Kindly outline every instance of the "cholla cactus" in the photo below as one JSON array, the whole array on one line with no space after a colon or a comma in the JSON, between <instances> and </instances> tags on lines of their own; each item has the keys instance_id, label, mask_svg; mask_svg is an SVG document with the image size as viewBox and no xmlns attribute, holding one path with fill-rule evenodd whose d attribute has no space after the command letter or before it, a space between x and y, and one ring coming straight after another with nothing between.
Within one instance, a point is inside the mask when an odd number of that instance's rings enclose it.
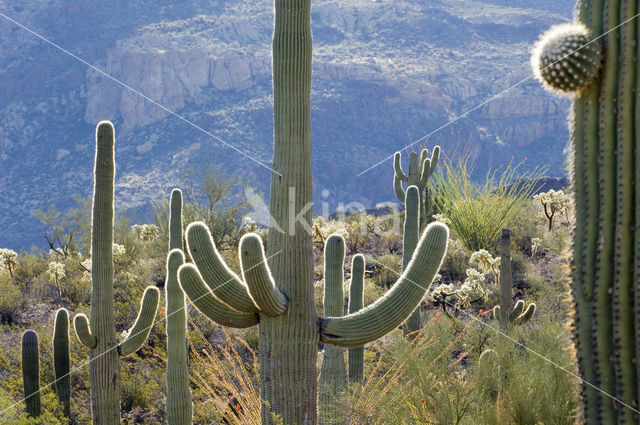
<instances>
[{"instance_id":1,"label":"cholla cactus","mask_svg":"<svg viewBox=\"0 0 640 425\"><path fill-rule=\"evenodd\" d=\"M60 280L66 276L65 265L59 262L54 261L49 263L48 268L46 274L48 278L54 280L58 293L58 297L62 297L62 292L60 284Z\"/></svg>"},{"instance_id":2,"label":"cholla cactus","mask_svg":"<svg viewBox=\"0 0 640 425\"><path fill-rule=\"evenodd\" d=\"M471 264L477 264L484 274L493 273L497 280L500 273L500 257L495 258L487 251L482 249L471 254L470 261Z\"/></svg>"},{"instance_id":3,"label":"cholla cactus","mask_svg":"<svg viewBox=\"0 0 640 425\"><path fill-rule=\"evenodd\" d=\"M331 234L339 234L346 238L350 235L344 223L338 220L325 219L324 217L318 217L313 220L312 226L313 236L313 242L320 244L320 248L324 251L324 246L327 239Z\"/></svg>"},{"instance_id":4,"label":"cholla cactus","mask_svg":"<svg viewBox=\"0 0 640 425\"><path fill-rule=\"evenodd\" d=\"M539 247L541 247L543 242L541 238L535 237L533 238L531 238L531 251L532 249L531 257L533 258L535 255Z\"/></svg>"},{"instance_id":5,"label":"cholla cactus","mask_svg":"<svg viewBox=\"0 0 640 425\"><path fill-rule=\"evenodd\" d=\"M444 312L448 314L447 306L454 306L457 310L470 307L475 302L482 301L486 301L490 293L485 284L486 274L473 268L468 268L466 271L467 276L464 282L459 286L453 283L441 284L433 289L429 295L429 299L440 304ZM456 299L455 304L447 300L448 297L453 297ZM434 281L442 279L435 277Z\"/></svg>"},{"instance_id":6,"label":"cholla cactus","mask_svg":"<svg viewBox=\"0 0 640 425\"><path fill-rule=\"evenodd\" d=\"M140 239L146 242L152 241L158 237L160 232L158 226L151 224L144 224L140 225L136 224L131 227L131 231Z\"/></svg>"},{"instance_id":7,"label":"cholla cactus","mask_svg":"<svg viewBox=\"0 0 640 425\"><path fill-rule=\"evenodd\" d=\"M553 219L556 213L560 214L567 213L571 204L571 197L563 192L562 190L556 191L552 189L550 191L543 193L534 196L534 200L541 202L542 206L543 206L545 215L548 221L548 230L551 230Z\"/></svg>"},{"instance_id":8,"label":"cholla cactus","mask_svg":"<svg viewBox=\"0 0 640 425\"><path fill-rule=\"evenodd\" d=\"M7 270L13 279L13 271L17 263L17 258L18 256L16 252L10 249L4 248L0 248L0 271Z\"/></svg>"},{"instance_id":9,"label":"cholla cactus","mask_svg":"<svg viewBox=\"0 0 640 425\"><path fill-rule=\"evenodd\" d=\"M441 213L437 213L432 216L434 221L442 222L443 224L450 225L450 220Z\"/></svg>"},{"instance_id":10,"label":"cholla cactus","mask_svg":"<svg viewBox=\"0 0 640 425\"><path fill-rule=\"evenodd\" d=\"M532 68L537 79L543 83L547 88L564 93L575 93L587 88L594 80L598 74L602 59L601 46L590 31L584 25L571 23L554 26L542 35L534 49L532 57Z\"/></svg>"}]
</instances>

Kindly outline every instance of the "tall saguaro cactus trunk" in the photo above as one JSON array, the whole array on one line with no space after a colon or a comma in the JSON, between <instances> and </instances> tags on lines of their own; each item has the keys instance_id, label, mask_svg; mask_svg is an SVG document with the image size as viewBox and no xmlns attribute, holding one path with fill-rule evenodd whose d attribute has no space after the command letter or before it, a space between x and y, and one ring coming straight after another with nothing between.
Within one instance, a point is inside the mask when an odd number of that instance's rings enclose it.
<instances>
[{"instance_id":1,"label":"tall saguaro cactus trunk","mask_svg":"<svg viewBox=\"0 0 640 425\"><path fill-rule=\"evenodd\" d=\"M311 0L275 0L275 25L273 37L274 144L273 169L282 175L272 174L270 193L270 215L283 228L284 234L271 225L268 238L267 255L273 277L289 301L287 311L276 317L261 315L260 335L261 397L270 403L270 410L282 416L284 423L316 423L316 360L319 338L316 309L313 300L313 255L311 234L303 224L312 222L312 184L310 102L312 62L312 39L310 19ZM269 409L263 408L262 417L263 423L270 423Z\"/></svg>"},{"instance_id":2,"label":"tall saguaro cactus trunk","mask_svg":"<svg viewBox=\"0 0 640 425\"><path fill-rule=\"evenodd\" d=\"M114 149L115 139L113 125L107 121L103 121L98 124L96 131L96 146L92 219L91 273L92 287L90 319L82 314L75 315L74 324L76 334L81 343L90 349L89 369L93 422L94 425L116 425L120 423L120 375L119 356L126 356L138 350L147 338L155 317L160 293L157 288L150 286L145 289L139 313L135 323L128 333L128 337L119 344L116 338L114 311L113 284L114 274L112 248L113 244L114 194L114 184L115 170Z\"/></svg>"},{"instance_id":3,"label":"tall saguaro cactus trunk","mask_svg":"<svg viewBox=\"0 0 640 425\"><path fill-rule=\"evenodd\" d=\"M189 383L188 359L186 335L187 329L185 295L179 285L177 275L178 268L184 263L183 244L182 211L182 194L180 190L174 189L171 194L170 204L169 247L170 252L167 259L166 297L167 337L167 363L166 380L167 390L166 403L167 425L190 425L192 421L192 395Z\"/></svg>"},{"instance_id":4,"label":"tall saguaro cactus trunk","mask_svg":"<svg viewBox=\"0 0 640 425\"><path fill-rule=\"evenodd\" d=\"M576 307L576 328L575 337L581 374L590 385L583 386L585 424L640 424L637 414L640 378L640 235L640 114L638 51L639 20L634 16L640 12L638 1L582 0L577 3L575 23L553 29L543 36L534 53L533 64L543 82L551 88L569 93L573 96L570 124L573 152L572 178L575 192L576 226L574 234L573 290ZM573 52L578 47L603 34L603 38ZM612 396L628 405L631 409L615 401Z\"/></svg>"},{"instance_id":5,"label":"tall saguaro cactus trunk","mask_svg":"<svg viewBox=\"0 0 640 425\"><path fill-rule=\"evenodd\" d=\"M204 315L222 325L243 328L259 324L260 346L260 376L263 424L273 424L272 414L278 415L285 424L317 424L317 378L316 363L318 342L345 347L357 347L381 337L401 324L422 299L443 259L448 239L448 229L441 223L431 223L425 231L406 270L385 296L359 312L339 317L318 318L313 299L313 266L311 230L311 145L310 112L311 57L310 0L275 0L276 15L273 42L274 118L274 171L271 181L270 211L273 222L270 229L266 257L259 235L247 234L241 239L239 248L242 278L234 274L226 265L216 249L208 229L204 223L191 223L186 230L187 249L195 264L183 264L178 271L180 285L192 302ZM407 189L407 196L418 202L418 189L412 186Z\"/></svg>"}]
</instances>

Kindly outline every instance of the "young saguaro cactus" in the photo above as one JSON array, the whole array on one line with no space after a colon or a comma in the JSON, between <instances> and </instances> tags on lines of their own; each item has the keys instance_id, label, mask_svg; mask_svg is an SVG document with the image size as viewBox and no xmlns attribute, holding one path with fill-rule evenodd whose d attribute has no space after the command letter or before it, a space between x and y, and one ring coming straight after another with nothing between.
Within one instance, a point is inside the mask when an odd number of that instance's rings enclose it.
<instances>
[{"instance_id":1,"label":"young saguaro cactus","mask_svg":"<svg viewBox=\"0 0 640 425\"><path fill-rule=\"evenodd\" d=\"M584 423L604 425L637 423L640 391L640 285L640 207L640 130L639 65L638 20L633 18L639 13L637 1L582 0L577 3L574 23L564 28L560 35L553 29L541 38L532 60L540 79L553 86L555 81L540 69L548 52L554 51L560 40L564 46L571 42L571 54L557 58L554 66L566 71L563 77L575 76L573 86L564 91L571 95L570 129L572 149L572 179L574 191L576 219L573 240L572 289L576 307L575 322L575 338L581 375L589 385L583 385ZM601 39L584 46L597 37Z\"/></svg>"},{"instance_id":2,"label":"young saguaro cactus","mask_svg":"<svg viewBox=\"0 0 640 425\"><path fill-rule=\"evenodd\" d=\"M115 166L114 157L114 129L111 122L103 121L98 124L96 131L96 147L92 223L91 271L92 285L90 320L83 314L75 315L74 322L76 334L81 343L90 349L89 371L93 420L93 425L114 425L120 423L120 375L119 356L125 356L133 353L140 348L148 336L156 314L159 298L159 290L151 285L145 289L138 316L126 339L118 344L116 337L114 312L113 281L114 276L112 251L114 210L113 206Z\"/></svg>"},{"instance_id":3,"label":"young saguaro cactus","mask_svg":"<svg viewBox=\"0 0 640 425\"><path fill-rule=\"evenodd\" d=\"M69 419L71 415L70 408L71 404L70 400L71 394L70 363L69 319L69 314L66 309L60 308L56 313L55 318L53 336L53 350L54 372L56 387L56 392L59 400L63 407L64 415Z\"/></svg>"},{"instance_id":4,"label":"young saguaro cactus","mask_svg":"<svg viewBox=\"0 0 640 425\"><path fill-rule=\"evenodd\" d=\"M351 314L358 312L364 307L364 285L365 259L362 254L356 254L352 260L351 277L349 293L348 309L348 313ZM364 375L364 346L352 347L348 349L348 375L350 383L362 383Z\"/></svg>"},{"instance_id":5,"label":"young saguaro cactus","mask_svg":"<svg viewBox=\"0 0 640 425\"><path fill-rule=\"evenodd\" d=\"M166 288L167 346L167 365L166 378L167 392L166 403L167 425L188 425L192 423L192 395L189 383L188 356L186 338L187 327L185 294L179 286L177 274L178 268L185 262L183 250L182 205L182 194L180 190L174 189L171 194L170 205L169 244L169 254L167 260Z\"/></svg>"},{"instance_id":6,"label":"young saguaro cactus","mask_svg":"<svg viewBox=\"0 0 640 425\"><path fill-rule=\"evenodd\" d=\"M27 413L34 418L40 416L41 411L40 392L40 369L39 346L39 339L37 333L32 330L28 330L23 333L21 346L22 350L22 370L24 395Z\"/></svg>"},{"instance_id":7,"label":"young saguaro cactus","mask_svg":"<svg viewBox=\"0 0 640 425\"><path fill-rule=\"evenodd\" d=\"M343 412L338 409L336 405L337 400L346 389L346 371L343 350L339 347L327 344L324 348L324 355L320 372L318 405L319 411L319 424L324 425L333 425L344 424L348 422ZM324 290L324 305L325 315L335 317L344 316L343 272L345 253L345 243L343 237L337 234L331 234L326 242L324 256L325 285Z\"/></svg>"},{"instance_id":8,"label":"young saguaro cactus","mask_svg":"<svg viewBox=\"0 0 640 425\"><path fill-rule=\"evenodd\" d=\"M394 191L398 199L405 204L405 214L411 215L411 219L405 221L403 255L403 271L412 257L421 230L431 221L433 213L431 195L428 185L428 180L434 173L439 159L440 147L435 146L429 159L427 149L423 149L419 155L414 152L410 153L408 175L403 172L401 164L401 152L396 152L394 156ZM405 335L421 329L421 319L420 310L418 307L410 316L402 327ZM420 195L418 204L415 206L405 203L406 193L401 183L406 181L407 187L416 186Z\"/></svg>"},{"instance_id":9,"label":"young saguaro cactus","mask_svg":"<svg viewBox=\"0 0 640 425\"><path fill-rule=\"evenodd\" d=\"M511 238L509 229L502 229L500 248L500 274L499 278L500 284L500 305L495 306L492 312L494 319L499 320L500 326L505 328L512 324L520 325L529 321L535 315L536 309L536 303L531 303L525 308L525 302L522 300L518 300L512 309L512 297L513 299L512 286L511 257L510 247L511 249Z\"/></svg>"}]
</instances>

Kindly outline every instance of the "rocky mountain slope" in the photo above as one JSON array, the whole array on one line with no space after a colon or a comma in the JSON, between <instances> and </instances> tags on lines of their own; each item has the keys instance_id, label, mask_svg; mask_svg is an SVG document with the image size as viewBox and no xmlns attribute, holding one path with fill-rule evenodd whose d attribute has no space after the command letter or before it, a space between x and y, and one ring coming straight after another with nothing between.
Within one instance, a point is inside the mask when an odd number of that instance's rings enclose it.
<instances>
[{"instance_id":1,"label":"rocky mountain slope","mask_svg":"<svg viewBox=\"0 0 640 425\"><path fill-rule=\"evenodd\" d=\"M98 120L109 119L116 124L117 208L135 208L144 216L146 203L180 181L180 174L187 166L206 167L211 161L253 180L257 188L268 193L269 171L193 126L187 120L261 162L270 163L272 150L272 101L270 50L273 15L271 1L126 1L14 0L0 2L0 206L0 246L16 249L43 243L42 227L29 211L54 205L63 210L73 204L71 194L90 194L93 156L93 129ZM390 160L361 175L357 174L468 111L472 111L413 147L441 145L448 154L468 146L476 160L477 172L526 157L528 166L548 165L550 175L562 175L568 100L548 95L530 76L528 60L531 46L543 29L570 18L573 0L536 2L492 0L440 0L418 2L405 0L313 0L314 66L312 105L315 195L333 210L341 203L357 201L367 206L394 199L392 188L392 165ZM9 18L74 54L76 58L47 43ZM123 84L106 77L86 64L96 66Z\"/></svg>"}]
</instances>

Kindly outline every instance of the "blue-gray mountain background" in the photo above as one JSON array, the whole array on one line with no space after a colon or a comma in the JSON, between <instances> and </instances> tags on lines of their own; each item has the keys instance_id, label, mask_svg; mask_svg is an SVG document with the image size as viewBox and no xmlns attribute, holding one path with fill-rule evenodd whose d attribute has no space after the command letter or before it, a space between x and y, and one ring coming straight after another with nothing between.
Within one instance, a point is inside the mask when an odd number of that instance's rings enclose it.
<instances>
[{"instance_id":1,"label":"blue-gray mountain background","mask_svg":"<svg viewBox=\"0 0 640 425\"><path fill-rule=\"evenodd\" d=\"M99 120L112 120L116 128L116 208L150 215L149 201L178 183L185 167L206 168L211 162L251 180L257 189L268 194L269 171L18 26L9 17L262 162L270 164L272 153L271 35L274 11L270 0L220 1L128 1L10 0L0 2L0 60L0 248L25 249L35 245L45 248L44 227L30 212L35 209L48 209L52 203L61 211L75 205L72 194L87 195L91 192L95 125ZM354 200L368 206L395 199L392 188L392 164L390 160L358 177L360 172L531 75L528 55L539 34L553 24L569 21L574 1L472 0L359 0L339 1L313 0L312 21L314 40L312 107L314 198L329 203L329 209ZM480 176L493 167L527 159L526 167L549 166L548 176L564 176L568 99L549 95L532 77L421 142L427 148L439 143L448 154L468 146Z\"/></svg>"}]
</instances>

